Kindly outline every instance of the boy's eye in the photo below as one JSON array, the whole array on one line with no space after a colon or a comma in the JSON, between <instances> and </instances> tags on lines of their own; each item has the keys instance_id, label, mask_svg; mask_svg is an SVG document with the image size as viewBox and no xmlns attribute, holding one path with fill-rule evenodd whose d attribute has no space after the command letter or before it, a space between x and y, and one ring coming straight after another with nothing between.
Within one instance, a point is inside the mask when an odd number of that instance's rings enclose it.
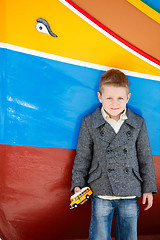
<instances>
[{"instance_id":1,"label":"boy's eye","mask_svg":"<svg viewBox=\"0 0 160 240\"><path fill-rule=\"evenodd\" d=\"M107 97L108 100L111 100L111 97Z\"/></svg>"},{"instance_id":2,"label":"boy's eye","mask_svg":"<svg viewBox=\"0 0 160 240\"><path fill-rule=\"evenodd\" d=\"M123 100L123 98L121 97L117 98L120 100Z\"/></svg>"}]
</instances>

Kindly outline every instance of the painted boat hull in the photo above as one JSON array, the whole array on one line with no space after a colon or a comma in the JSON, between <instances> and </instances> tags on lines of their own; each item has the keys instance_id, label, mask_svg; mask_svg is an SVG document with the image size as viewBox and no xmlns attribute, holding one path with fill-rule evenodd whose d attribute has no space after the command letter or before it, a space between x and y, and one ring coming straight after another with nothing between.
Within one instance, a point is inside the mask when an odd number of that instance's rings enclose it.
<instances>
[{"instance_id":1,"label":"painted boat hull","mask_svg":"<svg viewBox=\"0 0 160 240\"><path fill-rule=\"evenodd\" d=\"M90 218L90 201L73 211L69 210L70 186L72 169L80 124L83 116L93 111L99 105L96 93L98 89L98 82L102 73L111 67L122 68L129 78L132 95L129 104L130 108L145 118L148 130L155 167L158 190L160 186L159 172L160 168L160 129L159 125L160 113L160 99L159 92L160 86L159 69L127 51L88 24L60 2L47 0L47 4L43 7L35 1L25 6L26 11L21 11L25 4L18 0L14 4L9 0L6 3L6 16L1 15L6 21L7 33L0 37L0 60L1 64L0 73L0 121L1 125L0 134L0 230L0 237L5 240L47 240L87 238ZM140 201L139 234L159 234L159 221L158 217L160 213L159 200L159 193L154 197L154 207L148 212L144 212ZM35 27L36 19L40 15L48 18L54 32L58 35L57 39L38 32ZM15 35L12 27L11 18L15 25L16 33ZM27 16L18 26L23 15ZM71 28L69 35L67 26Z\"/></svg>"}]
</instances>

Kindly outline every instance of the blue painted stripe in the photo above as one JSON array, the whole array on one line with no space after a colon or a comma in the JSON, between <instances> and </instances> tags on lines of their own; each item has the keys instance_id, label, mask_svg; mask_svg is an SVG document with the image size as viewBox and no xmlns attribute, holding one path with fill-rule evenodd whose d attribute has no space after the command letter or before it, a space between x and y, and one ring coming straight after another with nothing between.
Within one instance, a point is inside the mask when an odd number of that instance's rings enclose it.
<instances>
[{"instance_id":1,"label":"blue painted stripe","mask_svg":"<svg viewBox=\"0 0 160 240\"><path fill-rule=\"evenodd\" d=\"M98 90L98 85L99 79L103 71L56 61L9 50L1 49L0 60L4 62L3 66L0 70L0 85L1 87L0 96L1 125L0 144L6 144L28 146L63 148L72 149L76 148L77 139L81 120L83 116L92 111L99 105L96 93ZM160 150L158 146L160 145L160 127L159 123L160 115L160 96L159 94L160 82L146 79L129 76L131 90L132 94L129 105L135 112L140 113L145 119L147 124L153 155L160 155Z\"/></svg>"}]
</instances>

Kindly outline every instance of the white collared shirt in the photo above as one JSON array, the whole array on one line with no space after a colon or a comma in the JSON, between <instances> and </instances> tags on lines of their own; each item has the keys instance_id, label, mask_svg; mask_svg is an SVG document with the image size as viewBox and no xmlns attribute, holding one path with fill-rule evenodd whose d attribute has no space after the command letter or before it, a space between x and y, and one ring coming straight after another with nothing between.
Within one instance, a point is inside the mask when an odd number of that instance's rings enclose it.
<instances>
[{"instance_id":1,"label":"white collared shirt","mask_svg":"<svg viewBox=\"0 0 160 240\"><path fill-rule=\"evenodd\" d=\"M120 119L117 121L111 118L110 117L105 111L103 107L102 106L101 111L102 115L105 120L106 121L110 124L116 133L118 133L119 130L122 125L127 118L128 120L126 113L126 108L125 108L123 113L120 115Z\"/></svg>"},{"instance_id":2,"label":"white collared shirt","mask_svg":"<svg viewBox=\"0 0 160 240\"><path fill-rule=\"evenodd\" d=\"M117 134L125 120L128 119L127 116L126 112L126 108L125 108L123 113L120 115L120 119L117 121L111 118L110 117L105 111L102 105L101 111L102 115L106 122L107 121L109 123L116 133ZM125 197L115 196L98 196L99 198L108 199L106 200L122 199L131 199L137 197L135 196L129 196Z\"/></svg>"}]
</instances>

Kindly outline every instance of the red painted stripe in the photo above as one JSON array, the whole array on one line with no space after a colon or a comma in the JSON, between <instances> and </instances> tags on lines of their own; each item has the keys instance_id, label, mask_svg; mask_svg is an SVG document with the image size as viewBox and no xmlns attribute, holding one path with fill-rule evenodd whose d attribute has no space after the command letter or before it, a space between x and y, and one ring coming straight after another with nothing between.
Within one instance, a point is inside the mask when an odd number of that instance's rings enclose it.
<instances>
[{"instance_id":1,"label":"red painted stripe","mask_svg":"<svg viewBox=\"0 0 160 240\"><path fill-rule=\"evenodd\" d=\"M152 56L146 53L140 49L133 45L128 42L124 39L108 28L93 17L70 0L65 0L65 1L86 17L102 29L112 36L125 45L139 54L151 61L157 64L158 65L160 65L160 61Z\"/></svg>"},{"instance_id":2,"label":"red painted stripe","mask_svg":"<svg viewBox=\"0 0 160 240\"><path fill-rule=\"evenodd\" d=\"M82 206L73 212L69 208L70 203L69 199L71 195L70 191L71 175L76 150L72 149L62 149L38 147L33 147L9 145L0 145L0 193L1 200L0 211L0 237L4 239L21 240L38 240L69 239L82 239L88 235L88 231L90 219L90 201L88 201ZM159 226L160 206L159 202L160 194L160 156L153 156L154 161L158 192L154 197L154 206L148 211L143 211L144 207L141 203L141 197L139 200L141 213L139 217L139 234L156 234L160 233ZM83 227L83 231L81 231L82 225Z\"/></svg>"}]
</instances>

